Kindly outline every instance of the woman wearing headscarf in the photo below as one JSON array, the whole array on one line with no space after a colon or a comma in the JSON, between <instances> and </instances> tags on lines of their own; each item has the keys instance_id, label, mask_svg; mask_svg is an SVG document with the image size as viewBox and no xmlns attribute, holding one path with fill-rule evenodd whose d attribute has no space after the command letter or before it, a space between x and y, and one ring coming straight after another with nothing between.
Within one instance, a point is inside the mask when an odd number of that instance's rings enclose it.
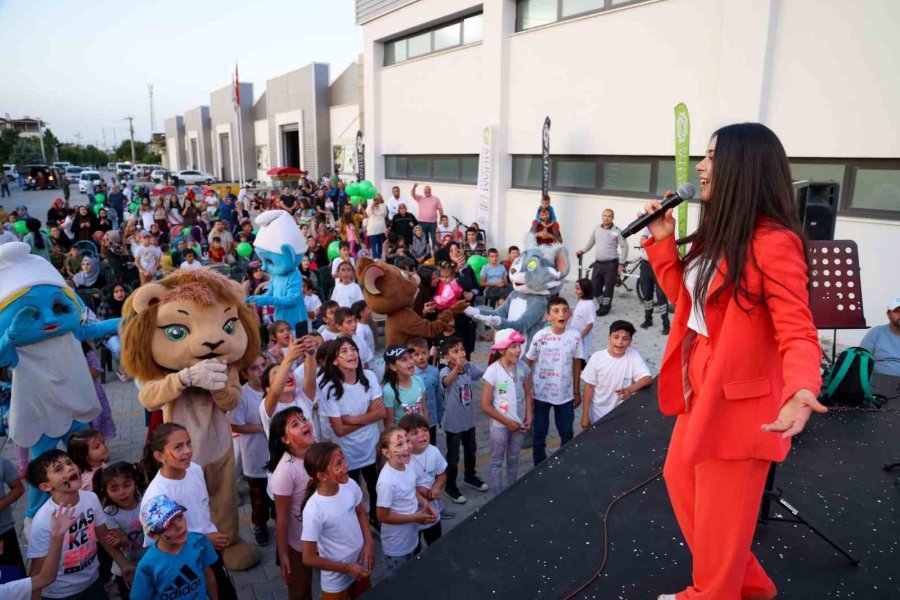
<instances>
[{"instance_id":1,"label":"woman wearing headscarf","mask_svg":"<svg viewBox=\"0 0 900 600\"><path fill-rule=\"evenodd\" d=\"M76 290L80 289L99 288L105 287L106 283L101 271L98 259L91 256L84 256L81 262L81 270L75 274L73 281Z\"/></svg>"},{"instance_id":2,"label":"woman wearing headscarf","mask_svg":"<svg viewBox=\"0 0 900 600\"><path fill-rule=\"evenodd\" d=\"M413 258L420 265L424 263L430 256L428 245L428 241L424 234L424 231L421 225L416 225L414 229L412 242L409 248L409 256Z\"/></svg>"},{"instance_id":3,"label":"woman wearing headscarf","mask_svg":"<svg viewBox=\"0 0 900 600\"><path fill-rule=\"evenodd\" d=\"M82 241L91 240L93 233L96 229L96 221L94 217L88 209L88 207L83 205L78 207L77 211L73 220L72 229L75 241Z\"/></svg>"},{"instance_id":4,"label":"woman wearing headscarf","mask_svg":"<svg viewBox=\"0 0 900 600\"><path fill-rule=\"evenodd\" d=\"M67 211L63 198L56 198L49 209L48 208L46 223L48 227L54 227L66 219Z\"/></svg>"}]
</instances>

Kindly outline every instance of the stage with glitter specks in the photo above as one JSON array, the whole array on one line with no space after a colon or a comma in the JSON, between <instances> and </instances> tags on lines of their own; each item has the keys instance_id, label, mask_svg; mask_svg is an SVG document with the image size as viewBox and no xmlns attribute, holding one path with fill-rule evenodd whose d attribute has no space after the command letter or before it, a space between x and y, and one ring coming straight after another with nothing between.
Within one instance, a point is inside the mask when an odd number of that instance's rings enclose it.
<instances>
[{"instance_id":1,"label":"stage with glitter specks","mask_svg":"<svg viewBox=\"0 0 900 600\"><path fill-rule=\"evenodd\" d=\"M618 407L593 429L581 435L406 565L394 577L377 585L365 598L396 599L413 593L429 599L474 600L488 598L562 598L585 582L599 566L603 553L602 516L612 498L661 470L674 419L663 417L657 409L655 384ZM790 503L816 522L862 562L855 567L804 526L772 522L757 527L753 550L779 588L779 599L845 598L876 599L900 598L900 487L893 484L896 475L884 472L883 463L900 461L900 401L892 400L886 412L838 411L814 418L778 472L776 484ZM609 516L609 558L604 573L578 598L654 600L658 594L679 592L690 582L690 559L669 504L664 484L660 478L620 501ZM784 514L782 507L773 505L772 514ZM520 460L531 460L530 452L524 452Z\"/></svg>"}]
</instances>

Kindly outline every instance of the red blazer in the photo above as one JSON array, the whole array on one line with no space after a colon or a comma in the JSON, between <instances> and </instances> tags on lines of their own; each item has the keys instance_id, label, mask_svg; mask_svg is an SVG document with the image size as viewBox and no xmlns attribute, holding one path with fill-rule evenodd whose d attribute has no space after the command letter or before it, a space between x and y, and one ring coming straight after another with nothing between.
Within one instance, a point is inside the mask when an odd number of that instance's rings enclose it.
<instances>
[{"instance_id":1,"label":"red blazer","mask_svg":"<svg viewBox=\"0 0 900 600\"><path fill-rule=\"evenodd\" d=\"M764 300L753 306L743 299L739 307L729 286L714 302L707 301L705 314L712 356L701 389L689 390L687 378L687 361L696 333L686 327L692 301L683 280L684 266L678 254L673 236L657 244L652 236L643 243L660 286L677 307L661 365L658 384L660 409L666 416L691 412L686 433L685 459L694 464L706 459L757 459L783 461L790 447L790 439L783 440L780 433L762 432L761 425L775 421L784 402L801 388L819 394L821 349L808 305L807 269L801 240L794 234L763 221L757 223L751 243L758 267L748 255L743 277L751 291L761 292ZM711 282L710 291L716 290L723 283L724 260Z\"/></svg>"}]
</instances>

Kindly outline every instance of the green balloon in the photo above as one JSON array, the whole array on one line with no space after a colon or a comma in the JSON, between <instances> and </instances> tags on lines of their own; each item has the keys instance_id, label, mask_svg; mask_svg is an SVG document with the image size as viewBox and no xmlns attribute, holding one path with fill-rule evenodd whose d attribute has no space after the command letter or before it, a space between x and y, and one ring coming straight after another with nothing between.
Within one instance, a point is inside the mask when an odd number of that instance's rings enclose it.
<instances>
[{"instance_id":1,"label":"green balloon","mask_svg":"<svg viewBox=\"0 0 900 600\"><path fill-rule=\"evenodd\" d=\"M16 233L23 236L28 233L28 229L25 221L17 221L13 224L13 228Z\"/></svg>"},{"instance_id":2,"label":"green balloon","mask_svg":"<svg viewBox=\"0 0 900 600\"><path fill-rule=\"evenodd\" d=\"M335 240L330 243L327 248L327 255L330 262L339 256L339 241Z\"/></svg>"},{"instance_id":3,"label":"green balloon","mask_svg":"<svg viewBox=\"0 0 900 600\"><path fill-rule=\"evenodd\" d=\"M476 277L480 276L481 269L489 262L487 258L480 255L476 254L469 257L467 264L475 271Z\"/></svg>"},{"instance_id":4,"label":"green balloon","mask_svg":"<svg viewBox=\"0 0 900 600\"><path fill-rule=\"evenodd\" d=\"M369 180L365 180L359 184L360 188L359 196L360 194L366 199L372 199L376 196L378 192L376 187L373 182Z\"/></svg>"},{"instance_id":5,"label":"green balloon","mask_svg":"<svg viewBox=\"0 0 900 600\"><path fill-rule=\"evenodd\" d=\"M253 248L251 244L247 242L242 242L237 245L236 251L238 255L245 258L251 256L253 252Z\"/></svg>"},{"instance_id":6,"label":"green balloon","mask_svg":"<svg viewBox=\"0 0 900 600\"><path fill-rule=\"evenodd\" d=\"M129 212L134 213L136 213L140 205L138 202L131 202L129 205Z\"/></svg>"},{"instance_id":7,"label":"green balloon","mask_svg":"<svg viewBox=\"0 0 900 600\"><path fill-rule=\"evenodd\" d=\"M358 195L352 195L354 196L350 196L350 203L355 207L359 206L361 202L363 202L364 198L362 196Z\"/></svg>"},{"instance_id":8,"label":"green balloon","mask_svg":"<svg viewBox=\"0 0 900 600\"><path fill-rule=\"evenodd\" d=\"M345 193L349 196L355 196L360 195L360 184L356 182L352 182L348 184L344 188Z\"/></svg>"},{"instance_id":9,"label":"green balloon","mask_svg":"<svg viewBox=\"0 0 900 600\"><path fill-rule=\"evenodd\" d=\"M96 217L99 213L99 210L103 208L102 204L97 203L99 204L94 204L93 207L92 207Z\"/></svg>"},{"instance_id":10,"label":"green balloon","mask_svg":"<svg viewBox=\"0 0 900 600\"><path fill-rule=\"evenodd\" d=\"M103 194L101 193L97 193L94 197L94 201L99 204L103 202L104 202L105 198Z\"/></svg>"}]
</instances>

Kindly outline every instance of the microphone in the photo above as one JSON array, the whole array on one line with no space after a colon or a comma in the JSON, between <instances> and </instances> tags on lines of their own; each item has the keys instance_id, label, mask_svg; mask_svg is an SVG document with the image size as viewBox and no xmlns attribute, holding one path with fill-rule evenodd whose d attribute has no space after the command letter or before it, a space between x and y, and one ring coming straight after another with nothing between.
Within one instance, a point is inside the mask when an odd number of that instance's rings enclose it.
<instances>
[{"instance_id":1,"label":"microphone","mask_svg":"<svg viewBox=\"0 0 900 600\"><path fill-rule=\"evenodd\" d=\"M652 221L663 216L669 208L673 208L686 200L692 199L695 194L695 188L693 184L689 183L685 183L680 186L675 194L665 199L661 203L661 208L653 213L643 213L626 227L621 233L623 237L628 237L642 230Z\"/></svg>"}]
</instances>

